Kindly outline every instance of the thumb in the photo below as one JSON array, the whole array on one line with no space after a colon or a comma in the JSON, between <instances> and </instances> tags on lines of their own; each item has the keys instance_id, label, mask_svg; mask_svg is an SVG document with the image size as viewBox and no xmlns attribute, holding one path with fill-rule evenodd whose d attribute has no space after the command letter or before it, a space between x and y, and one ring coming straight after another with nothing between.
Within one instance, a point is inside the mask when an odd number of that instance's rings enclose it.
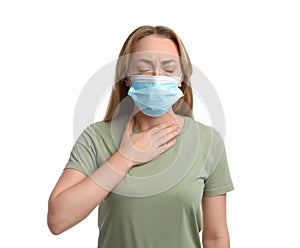
<instances>
[{"instance_id":1,"label":"thumb","mask_svg":"<svg viewBox=\"0 0 300 248\"><path fill-rule=\"evenodd\" d=\"M134 123L134 118L130 116L130 118L127 124L127 127L126 128L128 133L131 134L132 134L133 130L132 132Z\"/></svg>"}]
</instances>

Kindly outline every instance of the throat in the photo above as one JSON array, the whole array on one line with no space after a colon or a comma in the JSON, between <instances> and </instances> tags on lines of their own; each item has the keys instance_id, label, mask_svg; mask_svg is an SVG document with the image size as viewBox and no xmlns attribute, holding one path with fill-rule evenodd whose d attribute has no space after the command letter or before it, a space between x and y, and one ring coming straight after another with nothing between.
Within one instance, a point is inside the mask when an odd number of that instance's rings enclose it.
<instances>
[{"instance_id":1,"label":"throat","mask_svg":"<svg viewBox=\"0 0 300 248\"><path fill-rule=\"evenodd\" d=\"M169 111L164 114L160 116L156 117L154 117L148 116L141 112L136 113L136 115L134 117L134 124L135 128L142 132L152 128L154 126L159 125L165 123L169 123L174 122L176 123L182 128L184 124L184 117L176 114L172 111Z\"/></svg>"}]
</instances>

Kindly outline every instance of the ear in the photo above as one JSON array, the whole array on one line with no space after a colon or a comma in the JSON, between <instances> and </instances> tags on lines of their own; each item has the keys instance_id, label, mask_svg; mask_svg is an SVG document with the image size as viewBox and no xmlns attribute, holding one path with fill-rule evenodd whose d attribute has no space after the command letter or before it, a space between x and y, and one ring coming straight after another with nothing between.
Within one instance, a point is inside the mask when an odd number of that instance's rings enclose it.
<instances>
[{"instance_id":1,"label":"ear","mask_svg":"<svg viewBox=\"0 0 300 248\"><path fill-rule=\"evenodd\" d=\"M131 81L129 75L127 75L124 79L125 83L127 87L131 87Z\"/></svg>"},{"instance_id":2,"label":"ear","mask_svg":"<svg viewBox=\"0 0 300 248\"><path fill-rule=\"evenodd\" d=\"M179 89L182 85L183 79L181 79L178 84Z\"/></svg>"},{"instance_id":3,"label":"ear","mask_svg":"<svg viewBox=\"0 0 300 248\"><path fill-rule=\"evenodd\" d=\"M178 84L179 89L182 85L183 81L184 78L183 75L182 75L180 80Z\"/></svg>"}]
</instances>

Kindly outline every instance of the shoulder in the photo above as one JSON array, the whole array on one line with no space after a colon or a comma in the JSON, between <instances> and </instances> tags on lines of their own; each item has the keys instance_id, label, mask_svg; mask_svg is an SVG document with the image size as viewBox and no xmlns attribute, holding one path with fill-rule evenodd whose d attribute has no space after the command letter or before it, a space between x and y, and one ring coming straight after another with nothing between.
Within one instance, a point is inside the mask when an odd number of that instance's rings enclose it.
<instances>
[{"instance_id":1,"label":"shoulder","mask_svg":"<svg viewBox=\"0 0 300 248\"><path fill-rule=\"evenodd\" d=\"M109 122L107 122L103 121L103 120L92 123L87 126L86 127L83 132L86 135L92 138L109 138L113 137L116 138L120 136L122 134L127 122L128 118L129 117L124 116L120 116Z\"/></svg>"},{"instance_id":2,"label":"shoulder","mask_svg":"<svg viewBox=\"0 0 300 248\"><path fill-rule=\"evenodd\" d=\"M203 144L215 146L223 145L223 141L224 142L221 134L217 129L211 126L198 121L193 119L189 117L185 117L186 123L187 123L187 127L186 127L188 130L196 135L196 131L197 132L199 137Z\"/></svg>"},{"instance_id":3,"label":"shoulder","mask_svg":"<svg viewBox=\"0 0 300 248\"><path fill-rule=\"evenodd\" d=\"M186 122L188 127L191 128L195 128L199 130L199 131L202 135L206 135L218 137L221 137L220 132L218 131L213 127L209 125L203 123L199 121L193 119L189 117L185 117Z\"/></svg>"},{"instance_id":4,"label":"shoulder","mask_svg":"<svg viewBox=\"0 0 300 248\"><path fill-rule=\"evenodd\" d=\"M110 129L111 127L111 122L98 121L93 123L89 125L88 125L86 129L89 131L100 132L98 131L102 132L104 131L104 132Z\"/></svg>"},{"instance_id":5,"label":"shoulder","mask_svg":"<svg viewBox=\"0 0 300 248\"><path fill-rule=\"evenodd\" d=\"M102 121L98 121L98 122L91 123L85 126L82 130L80 134L77 139L77 142L82 143L89 143L96 139L99 135L107 133L107 132L109 129L109 123L106 123Z\"/></svg>"}]
</instances>

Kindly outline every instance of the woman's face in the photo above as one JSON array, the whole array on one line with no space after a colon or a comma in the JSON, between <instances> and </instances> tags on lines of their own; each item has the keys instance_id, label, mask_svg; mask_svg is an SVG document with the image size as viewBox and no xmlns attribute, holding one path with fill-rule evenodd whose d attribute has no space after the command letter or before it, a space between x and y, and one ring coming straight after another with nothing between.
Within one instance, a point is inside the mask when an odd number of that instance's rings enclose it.
<instances>
[{"instance_id":1,"label":"woman's face","mask_svg":"<svg viewBox=\"0 0 300 248\"><path fill-rule=\"evenodd\" d=\"M178 50L174 42L170 39L153 35L151 35L143 38L138 41L135 46L131 55L130 59L129 70L129 74L134 75L144 75L167 76L176 76L180 77L182 73ZM131 87L131 82L128 82L127 86ZM179 88L181 85L179 82Z\"/></svg>"}]
</instances>

